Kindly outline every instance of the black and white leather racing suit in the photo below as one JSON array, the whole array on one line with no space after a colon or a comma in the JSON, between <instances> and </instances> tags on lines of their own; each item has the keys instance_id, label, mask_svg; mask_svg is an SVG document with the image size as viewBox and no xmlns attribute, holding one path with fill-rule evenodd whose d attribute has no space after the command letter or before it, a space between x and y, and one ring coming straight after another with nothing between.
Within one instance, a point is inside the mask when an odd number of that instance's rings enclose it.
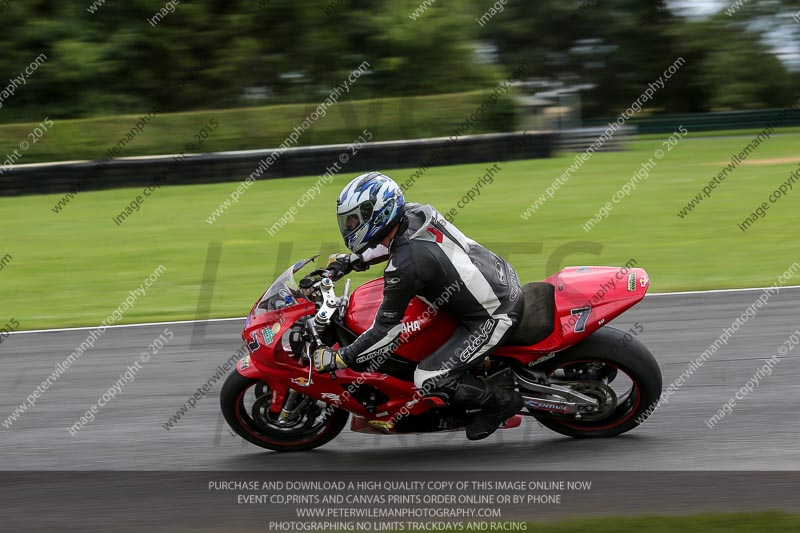
<instances>
[{"instance_id":1,"label":"black and white leather racing suit","mask_svg":"<svg viewBox=\"0 0 800 533\"><path fill-rule=\"evenodd\" d=\"M401 320L412 298L416 296L459 321L460 326L446 343L418 364L414 377L415 386L428 392L443 393L451 401L478 402L485 390L483 382L470 374L468 370L483 361L490 351L511 335L522 313L522 292L517 274L506 261L467 237L430 205L407 203L404 217L399 224L399 228L388 249L381 247L377 257L364 254L364 259L372 263L390 259L384 271L384 295L372 326L342 351L343 359L358 370L369 366L371 360L387 353L403 331Z\"/></svg>"}]
</instances>

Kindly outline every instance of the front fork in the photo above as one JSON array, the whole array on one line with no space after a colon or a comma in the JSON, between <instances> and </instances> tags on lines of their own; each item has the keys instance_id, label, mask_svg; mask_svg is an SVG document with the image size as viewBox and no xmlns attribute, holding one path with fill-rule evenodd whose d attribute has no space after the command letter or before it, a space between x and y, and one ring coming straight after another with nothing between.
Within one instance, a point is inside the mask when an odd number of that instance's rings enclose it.
<instances>
[{"instance_id":1,"label":"front fork","mask_svg":"<svg viewBox=\"0 0 800 533\"><path fill-rule=\"evenodd\" d=\"M277 404L273 402L272 406L281 405L278 420L278 425L290 425L296 418L302 414L303 410L311 400L311 398L303 395L294 389L289 389L288 394L286 394L282 404Z\"/></svg>"}]
</instances>

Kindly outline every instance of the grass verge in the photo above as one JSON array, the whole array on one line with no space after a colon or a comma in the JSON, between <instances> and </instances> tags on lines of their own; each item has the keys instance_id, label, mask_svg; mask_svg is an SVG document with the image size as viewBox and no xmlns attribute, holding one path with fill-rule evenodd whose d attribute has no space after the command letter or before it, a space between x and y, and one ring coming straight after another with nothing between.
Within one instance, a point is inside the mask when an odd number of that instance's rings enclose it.
<instances>
[{"instance_id":1,"label":"grass verge","mask_svg":"<svg viewBox=\"0 0 800 533\"><path fill-rule=\"evenodd\" d=\"M538 533L628 533L634 531L640 531L650 533L738 533L795 532L800 530L800 517L779 512L764 512L758 513L704 514L685 516L608 517L560 521L552 523L524 523L520 525L526 529L503 528L499 525L487 527L486 531L526 531ZM449 528L442 531L469 531L465 528Z\"/></svg>"},{"instance_id":2,"label":"grass verge","mask_svg":"<svg viewBox=\"0 0 800 533\"><path fill-rule=\"evenodd\" d=\"M610 216L587 233L580 226L621 188L661 144L661 139L634 143L631 151L595 154L528 221L521 214L574 161L571 153L548 159L507 162L463 209L457 205L486 172L487 164L430 168L406 194L410 201L430 203L443 212L456 207L455 223L463 232L509 259L524 281L540 279L566 264L622 264L633 258L650 273L652 292L770 285L799 257L794 243L798 218L798 185L746 233L736 226L798 167L797 163L740 166L689 216L682 220L676 214L746 143L737 139L684 139L666 155L630 195L614 206ZM298 209L294 220L272 237L266 232L317 181L318 176L257 182L212 226L204 220L235 188L237 183L162 187L119 227L112 221L142 190L126 189L84 192L60 215L49 210L60 194L0 199L4 238L0 244L1 267L0 276L1 325L13 317L25 329L98 324L161 263L167 268L157 283L126 313L121 323L195 318L210 243L221 243L221 256L215 271L210 317L243 316L276 273L298 258L344 250L334 216L335 197L354 174L345 171L320 189L318 196ZM786 135L764 142L749 159L781 159L795 156L800 135ZM398 181L405 181L415 170L386 171ZM379 267L368 273L353 275L355 284L383 272Z\"/></svg>"}]
</instances>

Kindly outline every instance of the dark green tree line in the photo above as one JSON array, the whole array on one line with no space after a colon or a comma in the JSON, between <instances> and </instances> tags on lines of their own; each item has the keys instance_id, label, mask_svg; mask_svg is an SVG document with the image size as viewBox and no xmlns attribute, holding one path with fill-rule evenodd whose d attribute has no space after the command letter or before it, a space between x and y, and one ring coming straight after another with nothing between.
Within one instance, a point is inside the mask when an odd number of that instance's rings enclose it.
<instances>
[{"instance_id":1,"label":"dark green tree line","mask_svg":"<svg viewBox=\"0 0 800 533\"><path fill-rule=\"evenodd\" d=\"M560 0L509 0L481 26L476 20L500 4L487 0L438 0L414 20L409 16L422 4L417 0L183 0L154 27L146 21L166 5L164 0L10 0L0 12L0 89L42 52L48 59L0 110L0 121L38 120L43 113L52 117L84 117L115 113L136 113L151 106L179 79L210 55L213 59L172 105L174 110L317 101L359 64L367 60L371 70L353 86L350 98L435 94L489 88L524 61L530 78L593 86L583 92L586 116L604 116L627 105L679 55L688 61L680 74L680 83L669 84L651 111L682 112L782 106L797 93L799 77L774 55L766 38L777 36L796 43L800 27L790 19L799 8L790 1L751 1L733 17L721 12L704 19L690 19L673 11L669 4L631 0L564 1Z\"/></svg>"}]
</instances>

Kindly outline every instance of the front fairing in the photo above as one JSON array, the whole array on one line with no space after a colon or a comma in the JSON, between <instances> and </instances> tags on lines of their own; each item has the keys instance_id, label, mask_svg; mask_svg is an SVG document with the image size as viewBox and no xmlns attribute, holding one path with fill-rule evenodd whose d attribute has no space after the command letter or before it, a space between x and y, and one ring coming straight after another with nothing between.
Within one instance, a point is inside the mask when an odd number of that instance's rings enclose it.
<instances>
[{"instance_id":1,"label":"front fairing","mask_svg":"<svg viewBox=\"0 0 800 533\"><path fill-rule=\"evenodd\" d=\"M306 299L299 287L295 274L317 258L313 257L297 262L281 274L262 295L248 314L242 336L252 358L258 363L269 365L276 364L297 367L302 366L298 358L292 353L288 335L292 326L300 317L313 314L316 308L314 303Z\"/></svg>"},{"instance_id":2,"label":"front fairing","mask_svg":"<svg viewBox=\"0 0 800 533\"><path fill-rule=\"evenodd\" d=\"M410 415L419 414L431 407L414 397L415 390L409 381L381 373L363 373L350 369L339 370L335 377L328 373L310 372L309 359L294 353L289 341L293 326L304 317L313 316L317 309L315 302L306 297L294 275L315 259L311 258L299 262L286 270L276 279L258 300L248 315L242 337L250 353L240 361L237 370L242 375L265 383L272 396L267 408L274 414L279 414L289 390L294 390L320 401L337 406L367 420L388 423L402 409ZM344 394L348 390L358 390L365 382L379 390L388 398L378 414L368 410L354 394Z\"/></svg>"}]
</instances>

